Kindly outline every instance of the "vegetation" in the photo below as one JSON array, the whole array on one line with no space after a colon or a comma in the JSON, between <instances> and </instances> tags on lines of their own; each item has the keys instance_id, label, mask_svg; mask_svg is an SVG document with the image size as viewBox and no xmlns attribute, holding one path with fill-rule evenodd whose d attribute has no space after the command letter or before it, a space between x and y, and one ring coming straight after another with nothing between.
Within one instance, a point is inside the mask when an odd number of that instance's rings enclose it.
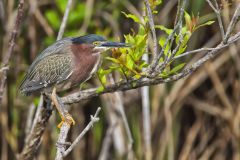
<instances>
[{"instance_id":1,"label":"vegetation","mask_svg":"<svg viewBox=\"0 0 240 160\"><path fill-rule=\"evenodd\" d=\"M59 0L50 1L0 0L0 95L0 147L0 159L54 159L102 159L165 159L231 159L236 160L240 159L240 80L239 51L240 26L238 22L240 15L240 5L238 1L195 0L173 0L169 1L155 0L124 0L120 1L112 0L93 1ZM57 128L60 118L50 104L46 103L47 97L36 95L25 97L18 92L18 87L27 69L38 53L58 39L70 36L74 37L92 33L102 35L111 40L127 42L132 47L109 51L103 55L103 64L94 78L78 87L60 95L60 100L68 111L75 119L76 125ZM69 148L68 142L73 143L76 139L76 143L70 152L65 151ZM81 133L80 139L75 138Z\"/></svg>"}]
</instances>

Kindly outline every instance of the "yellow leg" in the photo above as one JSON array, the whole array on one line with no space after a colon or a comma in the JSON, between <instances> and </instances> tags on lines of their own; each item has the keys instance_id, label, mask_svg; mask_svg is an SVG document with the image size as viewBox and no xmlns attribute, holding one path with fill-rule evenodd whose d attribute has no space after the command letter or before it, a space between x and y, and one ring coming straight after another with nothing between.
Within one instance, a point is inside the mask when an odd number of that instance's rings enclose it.
<instances>
[{"instance_id":1,"label":"yellow leg","mask_svg":"<svg viewBox=\"0 0 240 160\"><path fill-rule=\"evenodd\" d=\"M54 87L52 92L51 97L53 104L55 105L58 112L62 120L58 125L58 128L61 128L62 124L65 122L69 125L74 125L75 123L75 122L73 118L61 105L58 100L56 93L56 88Z\"/></svg>"}]
</instances>

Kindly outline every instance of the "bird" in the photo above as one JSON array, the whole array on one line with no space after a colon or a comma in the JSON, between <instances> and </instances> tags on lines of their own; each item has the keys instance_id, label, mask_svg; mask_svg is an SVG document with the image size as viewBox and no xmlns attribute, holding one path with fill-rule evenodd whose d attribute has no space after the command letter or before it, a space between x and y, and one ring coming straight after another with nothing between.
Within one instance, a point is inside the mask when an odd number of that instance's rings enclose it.
<instances>
[{"instance_id":1,"label":"bird","mask_svg":"<svg viewBox=\"0 0 240 160\"><path fill-rule=\"evenodd\" d=\"M94 34L87 35L76 37L68 37L57 41L42 51L36 58L30 66L23 80L19 87L20 92L25 95L30 95L34 93L40 93L51 94L51 99L56 108L59 113L62 120L60 124L67 121L70 125L75 123L75 122L71 115L62 111L62 108L58 101L57 94L59 92L64 91L79 85L91 78L96 72L100 66L102 61L102 57L101 54L110 49L126 47L129 47L129 44L121 42L116 42L108 41L102 36Z\"/></svg>"}]
</instances>

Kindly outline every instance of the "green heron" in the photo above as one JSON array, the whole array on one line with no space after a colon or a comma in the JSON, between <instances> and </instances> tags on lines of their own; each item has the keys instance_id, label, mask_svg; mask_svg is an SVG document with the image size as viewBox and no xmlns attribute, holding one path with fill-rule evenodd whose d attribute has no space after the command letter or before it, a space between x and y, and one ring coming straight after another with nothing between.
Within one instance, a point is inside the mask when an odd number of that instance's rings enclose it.
<instances>
[{"instance_id":1,"label":"green heron","mask_svg":"<svg viewBox=\"0 0 240 160\"><path fill-rule=\"evenodd\" d=\"M41 52L31 65L27 72L26 76L20 86L20 91L25 95L29 95L36 92L47 93L47 94L52 93L51 99L53 103L56 107L63 121L71 120L70 124L75 122L69 114L63 116L60 111L61 109L56 96L56 92L58 92L69 89L86 81L96 72L101 63L101 58L100 54L104 52L109 49L113 48L128 47L128 45L124 43L116 42L112 42L106 41L106 39L98 35L92 34L90 35L82 36L73 38L71 37L62 39L56 42Z\"/></svg>"}]
</instances>

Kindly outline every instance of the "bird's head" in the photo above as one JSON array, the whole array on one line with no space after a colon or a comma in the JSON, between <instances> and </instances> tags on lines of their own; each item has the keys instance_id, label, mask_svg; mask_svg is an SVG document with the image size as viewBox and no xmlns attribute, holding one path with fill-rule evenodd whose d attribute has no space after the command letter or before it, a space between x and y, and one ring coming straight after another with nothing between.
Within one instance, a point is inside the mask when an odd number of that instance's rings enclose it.
<instances>
[{"instance_id":1,"label":"bird's head","mask_svg":"<svg viewBox=\"0 0 240 160\"><path fill-rule=\"evenodd\" d=\"M87 44L88 46L93 48L93 50L103 53L102 52L109 50L109 49L118 48L130 47L130 45L125 43L117 42L108 41L103 37L98 35L92 34L88 35L75 38L72 39L72 43L75 44Z\"/></svg>"}]
</instances>

